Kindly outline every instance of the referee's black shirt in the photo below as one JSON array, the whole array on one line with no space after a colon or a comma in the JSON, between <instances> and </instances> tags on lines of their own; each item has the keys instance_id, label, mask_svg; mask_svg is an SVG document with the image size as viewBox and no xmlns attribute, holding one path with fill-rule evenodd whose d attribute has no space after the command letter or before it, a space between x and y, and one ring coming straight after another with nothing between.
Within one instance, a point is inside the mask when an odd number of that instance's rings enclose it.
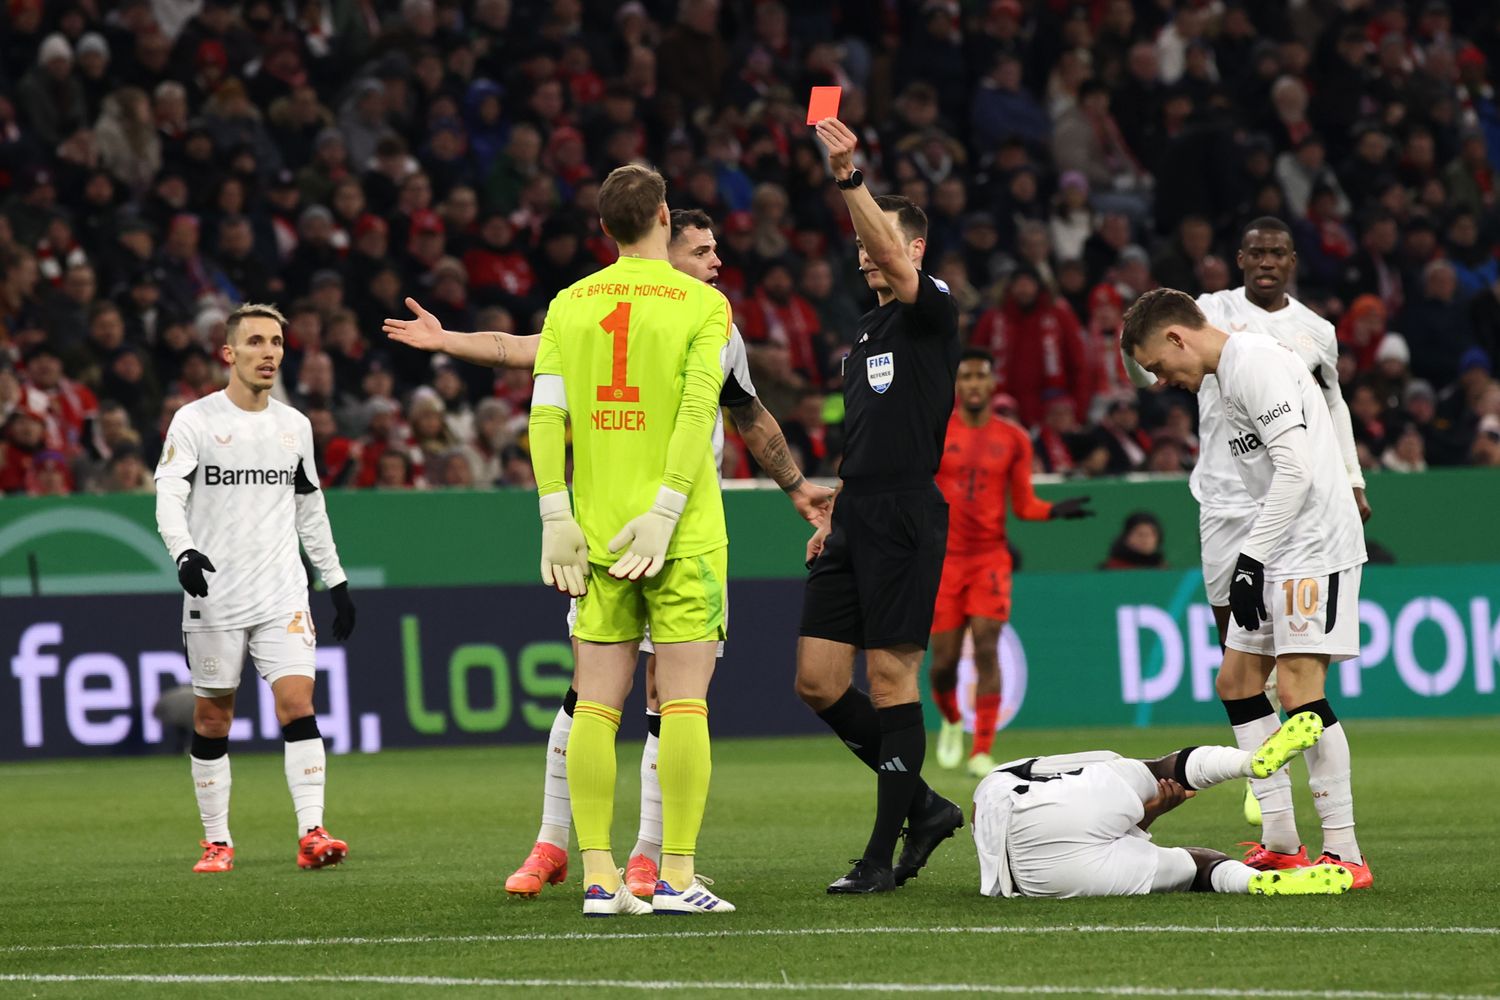
<instances>
[{"instance_id":1,"label":"referee's black shirt","mask_svg":"<svg viewBox=\"0 0 1500 1000\"><path fill-rule=\"evenodd\" d=\"M846 361L843 381L846 441L839 474L848 489L917 485L933 481L941 460L946 429L954 406L956 372L961 352L957 309L945 283L919 270L917 300L910 304L894 300L867 313L860 320L857 340Z\"/></svg>"}]
</instances>

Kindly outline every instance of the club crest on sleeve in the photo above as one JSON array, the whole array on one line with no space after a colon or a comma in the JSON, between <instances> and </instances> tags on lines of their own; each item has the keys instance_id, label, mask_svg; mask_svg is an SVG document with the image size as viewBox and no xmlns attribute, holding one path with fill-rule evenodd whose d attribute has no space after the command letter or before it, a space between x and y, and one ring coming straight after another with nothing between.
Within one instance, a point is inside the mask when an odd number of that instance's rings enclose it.
<instances>
[{"instance_id":1,"label":"club crest on sleeve","mask_svg":"<svg viewBox=\"0 0 1500 1000\"><path fill-rule=\"evenodd\" d=\"M892 383L894 375L894 355L890 351L880 354L871 356L866 359L867 369L867 379L871 388L878 394L886 392Z\"/></svg>"}]
</instances>

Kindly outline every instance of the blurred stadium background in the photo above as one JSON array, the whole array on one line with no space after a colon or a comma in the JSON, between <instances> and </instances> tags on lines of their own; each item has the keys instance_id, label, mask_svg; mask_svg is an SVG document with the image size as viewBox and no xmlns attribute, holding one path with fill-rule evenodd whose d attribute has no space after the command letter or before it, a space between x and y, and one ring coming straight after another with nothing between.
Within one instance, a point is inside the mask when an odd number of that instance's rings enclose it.
<instances>
[{"instance_id":1,"label":"blurred stadium background","mask_svg":"<svg viewBox=\"0 0 1500 1000\"><path fill-rule=\"evenodd\" d=\"M673 206L706 208L719 221L722 280L751 348L757 386L810 475L832 475L840 452L839 358L869 297L854 267L849 226L802 114L809 85L838 84L871 186L912 196L932 218L927 263L956 290L966 338L995 352L998 409L1032 432L1042 479L1086 479L1103 516L1083 527L1015 526L1022 571L1006 651L1006 724L1212 722L1213 632L1196 577L1196 516L1182 476L1196 456L1194 399L1128 389L1113 348L1123 306L1158 283L1196 292L1238 283L1233 250L1248 218L1273 212L1293 225L1300 258L1296 294L1339 326L1341 368L1375 508L1363 661L1339 668L1336 691L1353 716L1494 712L1500 492L1500 260L1496 253L1500 117L1489 69L1500 54L1500 12L1481 0L1239 4L1096 2L531 2L130 0L122 3L12 1L0 35L0 573L9 656L0 756L142 751L162 738L149 709L180 678L173 579L151 525L150 471L175 408L222 385L222 319L241 300L274 300L292 317L279 396L312 416L337 542L369 613L351 646L324 649L337 749L537 738L570 669L558 601L531 583L536 542L525 425L530 376L465 366L385 340L379 326L412 293L454 330L534 331L553 292L612 258L592 210L599 180L616 163L644 157L667 174ZM726 460L737 625L715 724L736 735L814 730L817 721L789 695L803 528L746 457L731 428ZM1127 544L1122 525L1136 511L1156 519L1159 545ZM238 735L260 738L253 711Z\"/></svg>"}]
</instances>

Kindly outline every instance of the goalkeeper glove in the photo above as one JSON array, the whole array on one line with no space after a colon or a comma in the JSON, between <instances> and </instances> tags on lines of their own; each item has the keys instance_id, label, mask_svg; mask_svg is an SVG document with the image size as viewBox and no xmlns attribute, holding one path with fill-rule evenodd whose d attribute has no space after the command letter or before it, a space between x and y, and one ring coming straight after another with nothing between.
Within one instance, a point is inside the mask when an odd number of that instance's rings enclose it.
<instances>
[{"instance_id":1,"label":"goalkeeper glove","mask_svg":"<svg viewBox=\"0 0 1500 1000\"><path fill-rule=\"evenodd\" d=\"M191 596L204 599L208 593L208 585L203 572L216 572L215 568L207 556L195 549L190 549L183 552L177 559L177 571L180 584L185 592Z\"/></svg>"},{"instance_id":2,"label":"goalkeeper glove","mask_svg":"<svg viewBox=\"0 0 1500 1000\"><path fill-rule=\"evenodd\" d=\"M659 490L655 504L645 513L629 521L611 541L609 547L611 552L617 552L628 545L629 549L608 570L615 578L635 580L657 576L662 568L673 533L688 499L687 495L663 486Z\"/></svg>"},{"instance_id":3,"label":"goalkeeper glove","mask_svg":"<svg viewBox=\"0 0 1500 1000\"><path fill-rule=\"evenodd\" d=\"M568 492L564 490L540 497L539 506L542 523L541 577L544 583L576 598L583 596L587 589L588 563L587 543L584 534L572 515Z\"/></svg>"},{"instance_id":4,"label":"goalkeeper glove","mask_svg":"<svg viewBox=\"0 0 1500 1000\"><path fill-rule=\"evenodd\" d=\"M335 610L335 619L333 627L333 635L336 640L341 642L351 637L356 621L356 609L349 595L347 581L330 588L330 594Z\"/></svg>"},{"instance_id":5,"label":"goalkeeper glove","mask_svg":"<svg viewBox=\"0 0 1500 1000\"><path fill-rule=\"evenodd\" d=\"M1054 503L1047 519L1053 520L1060 519L1080 519L1094 516L1096 512L1084 506L1090 502L1090 497L1084 496L1063 499Z\"/></svg>"},{"instance_id":6,"label":"goalkeeper glove","mask_svg":"<svg viewBox=\"0 0 1500 1000\"><path fill-rule=\"evenodd\" d=\"M1234 620L1243 628L1249 631L1257 631L1262 621L1269 618L1264 603L1264 567L1262 563L1242 553L1238 558L1230 586L1229 601Z\"/></svg>"}]
</instances>

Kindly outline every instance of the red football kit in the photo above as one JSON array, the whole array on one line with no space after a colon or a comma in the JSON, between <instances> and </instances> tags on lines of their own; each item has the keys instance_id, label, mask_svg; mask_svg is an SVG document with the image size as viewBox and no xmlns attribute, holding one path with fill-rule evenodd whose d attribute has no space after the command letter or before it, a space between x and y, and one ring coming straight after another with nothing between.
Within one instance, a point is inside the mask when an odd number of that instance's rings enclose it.
<instances>
[{"instance_id":1,"label":"red football kit","mask_svg":"<svg viewBox=\"0 0 1500 1000\"><path fill-rule=\"evenodd\" d=\"M1053 506L1037 497L1031 482L1033 450L1025 430L1011 421L993 415L979 428L966 425L956 409L949 423L937 483L950 507L947 552L932 625L934 634L963 627L972 616L1008 621L1011 601L1011 558L1006 543L1007 494L1017 516L1025 520L1047 520Z\"/></svg>"}]
</instances>

